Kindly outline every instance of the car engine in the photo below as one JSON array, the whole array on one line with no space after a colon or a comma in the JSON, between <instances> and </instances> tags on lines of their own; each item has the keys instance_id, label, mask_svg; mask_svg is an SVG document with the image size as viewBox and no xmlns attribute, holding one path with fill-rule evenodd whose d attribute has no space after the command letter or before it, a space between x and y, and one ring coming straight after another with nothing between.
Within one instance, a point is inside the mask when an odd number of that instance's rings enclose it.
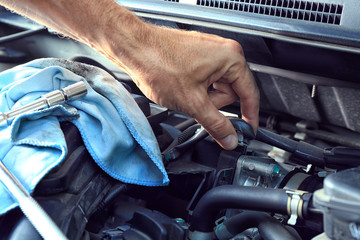
<instances>
[{"instance_id":1,"label":"car engine","mask_svg":"<svg viewBox=\"0 0 360 240\"><path fill-rule=\"evenodd\" d=\"M355 1L251 0L172 0L135 1L117 1L151 23L179 29L207 32L236 40L243 46L246 58L260 89L261 103L259 129L255 135L250 125L242 121L238 102L223 108L221 112L230 119L238 134L238 147L232 151L225 151L212 139L196 121L180 112L173 111L153 103L144 97L128 76L102 56L83 44L59 36L50 30L4 9L0 10L0 69L4 70L34 59L52 57L68 59L102 68L123 84L133 96L154 131L170 181L166 187L147 187L123 183L111 178L96 165L87 150L76 126L69 122L60 123L69 149L65 160L42 179L32 195L69 239L94 240L186 240L230 239L234 240L267 239L360 239L360 120L360 79L358 74L360 59L360 21L355 12L359 4ZM0 216L0 239L42 239L20 209L16 208Z\"/></svg>"}]
</instances>

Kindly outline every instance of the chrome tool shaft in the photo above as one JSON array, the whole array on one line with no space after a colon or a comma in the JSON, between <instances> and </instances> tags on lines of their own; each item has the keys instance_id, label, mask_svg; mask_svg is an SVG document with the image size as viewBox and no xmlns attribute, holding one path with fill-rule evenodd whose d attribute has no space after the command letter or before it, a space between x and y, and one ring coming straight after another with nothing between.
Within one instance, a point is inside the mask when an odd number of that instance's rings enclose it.
<instances>
[{"instance_id":1,"label":"chrome tool shaft","mask_svg":"<svg viewBox=\"0 0 360 240\"><path fill-rule=\"evenodd\" d=\"M19 205L21 209L25 215L33 225L35 228L45 240L66 240L67 238L53 221L48 215L30 194L28 194L26 190L16 178L6 167L0 159L0 181L11 196Z\"/></svg>"},{"instance_id":2,"label":"chrome tool shaft","mask_svg":"<svg viewBox=\"0 0 360 240\"><path fill-rule=\"evenodd\" d=\"M77 83L70 85L66 87L61 90L56 90L44 95L39 99L33 102L18 108L5 113L0 113L0 124L6 121L8 121L22 114L38 110L45 108L50 107L56 104L63 103L66 101L82 96L87 93L87 89L84 82L77 82Z\"/></svg>"}]
</instances>

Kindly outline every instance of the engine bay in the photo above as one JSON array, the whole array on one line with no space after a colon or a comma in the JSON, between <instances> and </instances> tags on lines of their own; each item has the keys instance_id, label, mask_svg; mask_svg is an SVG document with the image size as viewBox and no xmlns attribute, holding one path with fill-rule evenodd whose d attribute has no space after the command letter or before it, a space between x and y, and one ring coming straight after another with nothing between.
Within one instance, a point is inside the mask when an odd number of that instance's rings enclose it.
<instances>
[{"instance_id":1,"label":"engine bay","mask_svg":"<svg viewBox=\"0 0 360 240\"><path fill-rule=\"evenodd\" d=\"M2 47L1 66L3 70L27 61L44 57L58 57L99 67L108 72L129 90L150 124L157 140L170 181L170 185L163 187L148 187L123 183L111 178L96 165L87 150L76 126L67 121L60 123L69 150L65 160L42 179L32 195L69 239L95 240L100 239L154 240L261 239L360 239L360 191L358 182L360 175L360 124L358 120L360 109L360 93L357 73L358 53L305 45L267 38L184 23L148 18L146 20L159 25L206 32L232 38L240 42L261 92L260 127L255 136L251 126L240 119L238 102L222 109L222 113L230 119L238 134L238 147L232 151L225 151L212 139L196 121L181 113L167 109L151 102L143 96L129 77L86 46L68 39L59 38L46 30L37 28L24 30L24 19L15 17L12 23L2 21L0 26ZM43 239L17 207L0 217L0 239ZM4 10L1 15L5 20L8 13Z\"/></svg>"}]
</instances>

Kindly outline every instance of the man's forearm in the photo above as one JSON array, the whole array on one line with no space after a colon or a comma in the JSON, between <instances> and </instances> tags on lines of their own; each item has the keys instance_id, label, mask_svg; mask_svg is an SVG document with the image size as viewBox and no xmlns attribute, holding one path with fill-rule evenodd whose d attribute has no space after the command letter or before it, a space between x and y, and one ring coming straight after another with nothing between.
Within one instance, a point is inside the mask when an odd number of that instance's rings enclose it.
<instances>
[{"instance_id":1,"label":"man's forearm","mask_svg":"<svg viewBox=\"0 0 360 240\"><path fill-rule=\"evenodd\" d=\"M100 1L88 0L79 0L75 1L61 0L0 0L1 4L14 11L51 28L59 33L91 46L108 57L115 54L122 56L122 61L126 62L130 57L132 50L145 42L148 37L148 25L126 9L120 6L112 0L104 0ZM119 62L119 59L111 59L123 67L124 62ZM121 45L115 43L121 42Z\"/></svg>"}]
</instances>

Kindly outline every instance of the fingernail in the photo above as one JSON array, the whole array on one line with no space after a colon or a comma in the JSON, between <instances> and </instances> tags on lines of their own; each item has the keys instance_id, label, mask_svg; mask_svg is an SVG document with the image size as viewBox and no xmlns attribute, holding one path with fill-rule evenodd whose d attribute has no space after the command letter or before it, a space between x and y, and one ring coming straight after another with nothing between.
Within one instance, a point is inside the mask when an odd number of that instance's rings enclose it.
<instances>
[{"instance_id":1,"label":"fingernail","mask_svg":"<svg viewBox=\"0 0 360 240\"><path fill-rule=\"evenodd\" d=\"M237 147L238 141L237 137L234 135L232 134L220 140L220 142L223 147L228 150L231 150Z\"/></svg>"}]
</instances>

